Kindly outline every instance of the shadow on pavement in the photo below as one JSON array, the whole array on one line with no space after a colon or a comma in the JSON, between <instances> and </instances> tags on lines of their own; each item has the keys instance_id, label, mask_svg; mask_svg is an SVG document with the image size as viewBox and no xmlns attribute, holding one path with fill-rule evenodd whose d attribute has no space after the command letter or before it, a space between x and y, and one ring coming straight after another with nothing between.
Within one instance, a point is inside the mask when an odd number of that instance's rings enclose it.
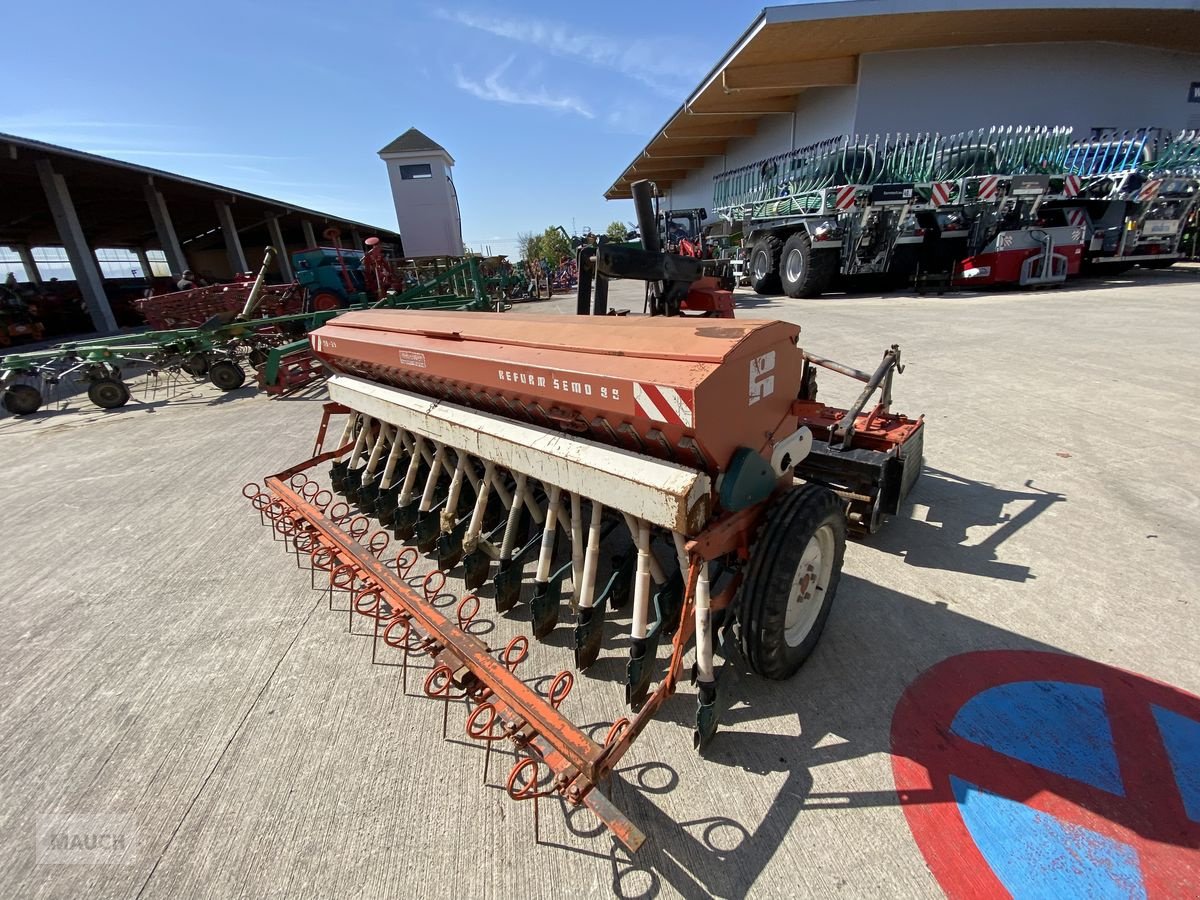
<instances>
[{"instance_id":1,"label":"shadow on pavement","mask_svg":"<svg viewBox=\"0 0 1200 900\"><path fill-rule=\"evenodd\" d=\"M721 816L693 822L675 822L651 800L654 793L624 769L615 802L648 836L647 842L633 859L614 842L610 848L614 892L620 897L654 897L665 887L685 897L745 895L794 827L803 827L803 812L813 809L899 806L895 790L813 792L812 769L838 761L890 753L891 713L906 687L920 673L949 656L980 649L1055 650L1046 645L962 615L941 603L930 603L847 574L839 585L838 604L816 652L793 679L778 683L754 676L737 657L722 674L722 690L732 704L722 717L722 728L704 755L709 762L760 774L787 773L764 819L752 823ZM659 715L690 731L695 709L691 695L676 695ZM787 734L759 731L754 723L779 719L792 722ZM672 771L654 777L672 783L679 777ZM670 769L662 763L642 764Z\"/></svg>"},{"instance_id":2,"label":"shadow on pavement","mask_svg":"<svg viewBox=\"0 0 1200 900\"><path fill-rule=\"evenodd\" d=\"M964 478L926 466L910 498L929 508L925 518L893 521L867 542L873 548L903 558L908 565L952 571L994 579L1023 582L1036 577L1027 566L1001 562L997 557L997 548L1053 505L1067 500L1064 495L1035 488L1031 480L1025 482L1026 491L1005 490L986 483ZM994 529L979 544L969 544L969 528L985 527Z\"/></svg>"}]
</instances>

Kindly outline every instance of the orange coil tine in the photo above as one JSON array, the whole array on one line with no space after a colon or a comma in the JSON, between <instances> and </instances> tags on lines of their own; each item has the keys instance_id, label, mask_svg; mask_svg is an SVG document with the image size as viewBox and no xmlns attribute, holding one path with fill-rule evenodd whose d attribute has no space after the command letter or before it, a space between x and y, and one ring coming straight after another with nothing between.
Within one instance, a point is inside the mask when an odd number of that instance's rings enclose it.
<instances>
[{"instance_id":1,"label":"orange coil tine","mask_svg":"<svg viewBox=\"0 0 1200 900\"><path fill-rule=\"evenodd\" d=\"M355 566L348 564L341 564L330 570L330 587L334 589L352 591L354 583L358 576L358 572Z\"/></svg>"},{"instance_id":2,"label":"orange coil tine","mask_svg":"<svg viewBox=\"0 0 1200 900\"><path fill-rule=\"evenodd\" d=\"M379 587L372 585L368 585L355 596L353 603L354 610L363 616L372 617L377 620L382 600L382 593ZM364 606L363 602L365 597L373 597L373 602Z\"/></svg>"},{"instance_id":3,"label":"orange coil tine","mask_svg":"<svg viewBox=\"0 0 1200 900\"><path fill-rule=\"evenodd\" d=\"M323 545L319 545L311 551L310 555L313 568L325 571L331 571L335 566L338 558L336 552L332 549ZM324 560L325 564L322 564L319 560Z\"/></svg>"},{"instance_id":4,"label":"orange coil tine","mask_svg":"<svg viewBox=\"0 0 1200 900\"><path fill-rule=\"evenodd\" d=\"M401 613L396 613L383 629L382 636L385 644L394 649L408 649L409 640L412 629L410 620ZM398 638L393 637L393 632L398 626L403 626L403 634Z\"/></svg>"},{"instance_id":5,"label":"orange coil tine","mask_svg":"<svg viewBox=\"0 0 1200 900\"><path fill-rule=\"evenodd\" d=\"M327 511L333 500L333 493L327 489L320 489L312 499L312 503L323 512Z\"/></svg>"},{"instance_id":6,"label":"orange coil tine","mask_svg":"<svg viewBox=\"0 0 1200 900\"><path fill-rule=\"evenodd\" d=\"M376 532L372 535L368 545L368 550L378 560L390 544L391 537L388 533L381 530Z\"/></svg>"},{"instance_id":7,"label":"orange coil tine","mask_svg":"<svg viewBox=\"0 0 1200 900\"><path fill-rule=\"evenodd\" d=\"M507 736L506 729L502 728L500 733L495 733L494 728L497 718L497 711L491 703L483 702L476 706L466 720L466 734L475 740L488 741L502 740ZM486 722L480 723L479 719L485 712L487 716Z\"/></svg>"},{"instance_id":8,"label":"orange coil tine","mask_svg":"<svg viewBox=\"0 0 1200 900\"><path fill-rule=\"evenodd\" d=\"M242 494L244 497L253 501L257 497L262 493L259 485L253 482L249 482L242 487Z\"/></svg>"},{"instance_id":9,"label":"orange coil tine","mask_svg":"<svg viewBox=\"0 0 1200 900\"><path fill-rule=\"evenodd\" d=\"M313 499L321 489L320 485L315 481L310 480L301 488L300 493L303 498L311 503Z\"/></svg>"},{"instance_id":10,"label":"orange coil tine","mask_svg":"<svg viewBox=\"0 0 1200 900\"><path fill-rule=\"evenodd\" d=\"M562 670L551 682L547 696L549 702L556 710L570 693L574 682L574 675L568 670Z\"/></svg>"},{"instance_id":11,"label":"orange coil tine","mask_svg":"<svg viewBox=\"0 0 1200 900\"><path fill-rule=\"evenodd\" d=\"M604 740L603 744L606 749L618 740L631 725L630 719L624 717L615 721L610 728Z\"/></svg>"},{"instance_id":12,"label":"orange coil tine","mask_svg":"<svg viewBox=\"0 0 1200 900\"><path fill-rule=\"evenodd\" d=\"M270 494L266 492L260 492L251 499L252 506L261 513L270 505L272 498Z\"/></svg>"},{"instance_id":13,"label":"orange coil tine","mask_svg":"<svg viewBox=\"0 0 1200 900\"><path fill-rule=\"evenodd\" d=\"M300 473L295 473L289 480L289 484L293 490L300 492L303 488L310 480L307 475Z\"/></svg>"},{"instance_id":14,"label":"orange coil tine","mask_svg":"<svg viewBox=\"0 0 1200 900\"><path fill-rule=\"evenodd\" d=\"M407 577L412 568L418 560L419 555L415 548L410 547L406 547L396 556L396 568L401 577Z\"/></svg>"},{"instance_id":15,"label":"orange coil tine","mask_svg":"<svg viewBox=\"0 0 1200 900\"><path fill-rule=\"evenodd\" d=\"M342 525L351 515L351 510L348 504L343 501L339 501L329 506L328 514L335 524Z\"/></svg>"},{"instance_id":16,"label":"orange coil tine","mask_svg":"<svg viewBox=\"0 0 1200 900\"><path fill-rule=\"evenodd\" d=\"M465 631L478 613L480 609L480 602L477 596L473 593L469 593L463 597L457 606L456 611L459 629Z\"/></svg>"},{"instance_id":17,"label":"orange coil tine","mask_svg":"<svg viewBox=\"0 0 1200 900\"><path fill-rule=\"evenodd\" d=\"M271 501L264 511L266 516L273 521L283 515L287 509L286 505L277 499Z\"/></svg>"},{"instance_id":18,"label":"orange coil tine","mask_svg":"<svg viewBox=\"0 0 1200 900\"><path fill-rule=\"evenodd\" d=\"M353 539L357 541L361 539L370 529L370 522L365 516L356 516L350 523L347 530Z\"/></svg>"},{"instance_id":19,"label":"orange coil tine","mask_svg":"<svg viewBox=\"0 0 1200 900\"><path fill-rule=\"evenodd\" d=\"M429 573L424 579L422 583L422 589L427 601L431 601L437 597L445 584L446 578L443 572L436 570ZM435 581L436 579L436 587L432 587Z\"/></svg>"},{"instance_id":20,"label":"orange coil tine","mask_svg":"<svg viewBox=\"0 0 1200 900\"><path fill-rule=\"evenodd\" d=\"M511 770L506 783L506 790L509 796L514 800L520 801L532 799L546 795L549 791L538 791L537 786L540 780L541 763L536 757L526 756L517 762ZM523 772L531 766L534 771L521 783L521 777Z\"/></svg>"},{"instance_id":21,"label":"orange coil tine","mask_svg":"<svg viewBox=\"0 0 1200 900\"><path fill-rule=\"evenodd\" d=\"M452 672L446 664L438 664L429 674L424 681L423 690L428 697L433 698L444 697L448 698L452 689ZM436 686L440 678L441 686Z\"/></svg>"},{"instance_id":22,"label":"orange coil tine","mask_svg":"<svg viewBox=\"0 0 1200 900\"><path fill-rule=\"evenodd\" d=\"M515 671L519 664L527 658L529 650L529 639L524 635L517 635L509 641L501 655L501 661L511 673Z\"/></svg>"}]
</instances>

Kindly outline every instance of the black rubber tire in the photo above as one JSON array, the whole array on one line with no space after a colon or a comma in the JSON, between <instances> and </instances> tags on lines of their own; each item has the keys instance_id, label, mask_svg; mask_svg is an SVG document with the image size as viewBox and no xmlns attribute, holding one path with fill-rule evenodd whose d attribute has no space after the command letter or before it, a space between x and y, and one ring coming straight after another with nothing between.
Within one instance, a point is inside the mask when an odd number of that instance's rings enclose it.
<instances>
[{"instance_id":1,"label":"black rubber tire","mask_svg":"<svg viewBox=\"0 0 1200 900\"><path fill-rule=\"evenodd\" d=\"M247 359L250 365L256 369L266 363L269 357L269 351L261 347L255 347L250 350Z\"/></svg>"},{"instance_id":2,"label":"black rubber tire","mask_svg":"<svg viewBox=\"0 0 1200 900\"><path fill-rule=\"evenodd\" d=\"M108 410L120 408L127 404L130 398L130 392L127 386L121 381L115 378L104 377L92 381L88 388L88 396L92 403L100 408Z\"/></svg>"},{"instance_id":3,"label":"black rubber tire","mask_svg":"<svg viewBox=\"0 0 1200 900\"><path fill-rule=\"evenodd\" d=\"M208 368L208 361L206 356L202 353L195 353L187 358L180 366L184 372L194 377L203 377L207 374Z\"/></svg>"},{"instance_id":4,"label":"black rubber tire","mask_svg":"<svg viewBox=\"0 0 1200 900\"><path fill-rule=\"evenodd\" d=\"M5 389L2 401L5 409L13 415L27 415L36 412L42 404L43 400L41 393L37 388L27 384L14 384Z\"/></svg>"},{"instance_id":5,"label":"black rubber tire","mask_svg":"<svg viewBox=\"0 0 1200 900\"><path fill-rule=\"evenodd\" d=\"M784 243L780 254L778 270L783 292L790 298L810 298L819 296L828 289L835 274L837 255L834 251L813 251L810 236L805 232L796 232ZM800 263L794 277L789 277L789 262L794 253Z\"/></svg>"},{"instance_id":6,"label":"black rubber tire","mask_svg":"<svg viewBox=\"0 0 1200 900\"><path fill-rule=\"evenodd\" d=\"M234 390L240 387L245 383L246 377L245 371L234 360L224 359L213 363L209 366L208 375L210 382L219 389L226 392Z\"/></svg>"},{"instance_id":7,"label":"black rubber tire","mask_svg":"<svg viewBox=\"0 0 1200 900\"><path fill-rule=\"evenodd\" d=\"M783 242L775 235L768 235L756 242L752 250L749 262L752 289L758 294L767 295L778 295L782 290L779 269L780 258Z\"/></svg>"},{"instance_id":8,"label":"black rubber tire","mask_svg":"<svg viewBox=\"0 0 1200 900\"><path fill-rule=\"evenodd\" d=\"M753 671L771 680L783 680L792 676L813 651L829 616L840 579L845 547L847 526L843 501L829 489L814 483L792 487L774 503L755 543L741 590L738 610L741 650ZM807 633L795 645L787 642L784 625L793 581L810 540L828 526L832 537L832 568L819 611Z\"/></svg>"}]
</instances>

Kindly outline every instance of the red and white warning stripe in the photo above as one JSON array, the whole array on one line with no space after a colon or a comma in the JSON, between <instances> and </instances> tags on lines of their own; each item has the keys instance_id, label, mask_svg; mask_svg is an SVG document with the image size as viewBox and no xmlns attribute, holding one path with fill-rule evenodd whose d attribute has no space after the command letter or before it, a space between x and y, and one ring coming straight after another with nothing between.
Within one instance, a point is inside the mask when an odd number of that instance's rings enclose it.
<instances>
[{"instance_id":1,"label":"red and white warning stripe","mask_svg":"<svg viewBox=\"0 0 1200 900\"><path fill-rule=\"evenodd\" d=\"M995 198L998 193L1000 180L999 176L986 176L980 181L978 198L981 200L990 200Z\"/></svg>"},{"instance_id":2,"label":"red and white warning stripe","mask_svg":"<svg viewBox=\"0 0 1200 900\"><path fill-rule=\"evenodd\" d=\"M692 392L654 384L633 382L633 391L636 409L639 413L654 421L673 424L687 428L694 427L694 396Z\"/></svg>"},{"instance_id":3,"label":"red and white warning stripe","mask_svg":"<svg viewBox=\"0 0 1200 900\"><path fill-rule=\"evenodd\" d=\"M1086 226L1087 222L1086 212L1082 209L1075 208L1066 210L1066 215L1069 226L1080 227Z\"/></svg>"},{"instance_id":4,"label":"red and white warning stripe","mask_svg":"<svg viewBox=\"0 0 1200 900\"><path fill-rule=\"evenodd\" d=\"M1063 194L1068 197L1073 197L1077 195L1081 188L1081 179L1076 175L1070 174L1065 176L1064 181Z\"/></svg>"},{"instance_id":5,"label":"red and white warning stripe","mask_svg":"<svg viewBox=\"0 0 1200 900\"><path fill-rule=\"evenodd\" d=\"M1138 195L1138 201L1144 201L1150 200L1156 197L1161 186L1162 181L1157 179L1148 182L1142 187Z\"/></svg>"},{"instance_id":6,"label":"red and white warning stripe","mask_svg":"<svg viewBox=\"0 0 1200 900\"><path fill-rule=\"evenodd\" d=\"M835 204L835 208L839 210L846 210L852 208L854 204L856 189L855 185L847 185L839 188L836 195Z\"/></svg>"},{"instance_id":7,"label":"red and white warning stripe","mask_svg":"<svg viewBox=\"0 0 1200 900\"><path fill-rule=\"evenodd\" d=\"M932 184L931 193L931 205L940 207L950 202L951 193L954 186L954 182L936 182Z\"/></svg>"}]
</instances>

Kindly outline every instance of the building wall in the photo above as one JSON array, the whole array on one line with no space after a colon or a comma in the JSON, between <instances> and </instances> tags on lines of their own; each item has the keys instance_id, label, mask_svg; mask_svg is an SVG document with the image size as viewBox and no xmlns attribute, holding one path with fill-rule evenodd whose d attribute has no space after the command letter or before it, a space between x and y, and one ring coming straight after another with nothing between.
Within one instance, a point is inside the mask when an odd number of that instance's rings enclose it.
<instances>
[{"instance_id":1,"label":"building wall","mask_svg":"<svg viewBox=\"0 0 1200 900\"><path fill-rule=\"evenodd\" d=\"M405 254L410 257L431 256L461 256L462 251L460 215L451 177L451 168L442 157L403 156L385 158ZM400 166L429 163L433 173L431 178L403 180L400 175Z\"/></svg>"},{"instance_id":2,"label":"building wall","mask_svg":"<svg viewBox=\"0 0 1200 900\"><path fill-rule=\"evenodd\" d=\"M1191 82L1200 80L1200 54L1186 54L1116 44L1080 43L977 47L867 54L861 57L855 130L859 132L931 131L949 132L1003 124L1073 125L1077 136L1088 137L1093 128L1159 127L1173 130L1200 127L1200 104L1187 102Z\"/></svg>"},{"instance_id":3,"label":"building wall","mask_svg":"<svg viewBox=\"0 0 1200 900\"><path fill-rule=\"evenodd\" d=\"M797 99L794 143L791 115L772 115L761 120L756 136L730 141L726 156L709 159L704 167L671 186L667 201L672 208L707 207L712 203L712 178L716 174L829 137L847 133L938 131L944 133L1004 124L1070 125L1078 136L1089 137L1092 128L1200 128L1200 104L1187 102L1191 83L1200 80L1200 54L1185 54L1116 44L1082 43L992 46L868 54L861 56L858 86L808 90Z\"/></svg>"}]
</instances>

